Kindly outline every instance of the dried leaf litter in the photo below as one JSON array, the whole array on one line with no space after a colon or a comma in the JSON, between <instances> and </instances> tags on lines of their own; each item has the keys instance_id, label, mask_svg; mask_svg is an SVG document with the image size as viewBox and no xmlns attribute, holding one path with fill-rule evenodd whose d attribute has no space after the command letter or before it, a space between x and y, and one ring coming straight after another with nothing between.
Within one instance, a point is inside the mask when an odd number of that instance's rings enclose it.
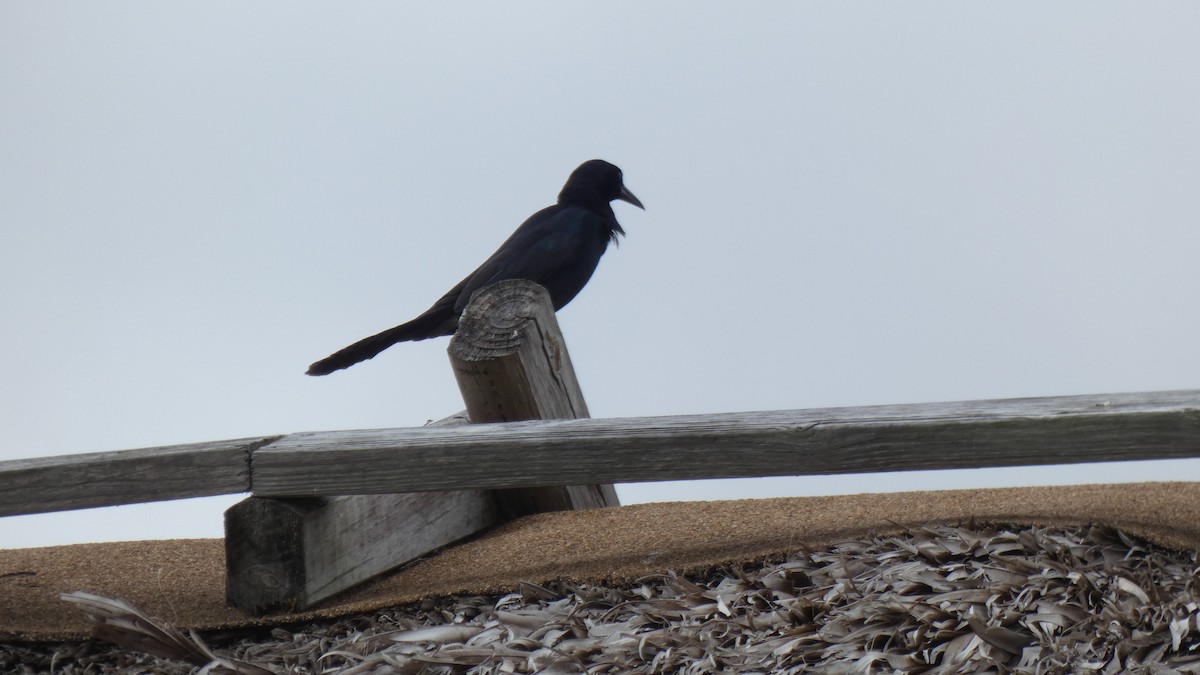
<instances>
[{"instance_id":1,"label":"dried leaf litter","mask_svg":"<svg viewBox=\"0 0 1200 675\"><path fill-rule=\"evenodd\" d=\"M785 673L798 672L1009 673L1200 673L1200 600L1196 593L1197 555L1160 549L1106 527L935 527L794 553L781 562L721 568L685 578L666 571L621 588L561 582L545 587L526 584L508 596L451 597L318 624L284 627L237 639L183 634L118 602L95 599L90 610L100 634L119 647L95 642L0 646L2 672L107 673L147 672L164 673Z\"/></svg>"}]
</instances>

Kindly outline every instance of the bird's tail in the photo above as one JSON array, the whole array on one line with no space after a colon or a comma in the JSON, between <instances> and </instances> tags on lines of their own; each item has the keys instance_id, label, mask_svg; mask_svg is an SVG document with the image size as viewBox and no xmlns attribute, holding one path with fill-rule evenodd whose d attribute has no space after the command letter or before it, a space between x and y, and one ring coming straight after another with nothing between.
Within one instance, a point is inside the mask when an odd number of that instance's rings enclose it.
<instances>
[{"instance_id":1,"label":"bird's tail","mask_svg":"<svg viewBox=\"0 0 1200 675\"><path fill-rule=\"evenodd\" d=\"M452 334L456 327L457 317L448 325L445 318L435 314L431 311L404 324L383 331L354 343L310 365L305 374L316 376L322 376L372 358L396 343L407 341L417 341L429 338Z\"/></svg>"}]
</instances>

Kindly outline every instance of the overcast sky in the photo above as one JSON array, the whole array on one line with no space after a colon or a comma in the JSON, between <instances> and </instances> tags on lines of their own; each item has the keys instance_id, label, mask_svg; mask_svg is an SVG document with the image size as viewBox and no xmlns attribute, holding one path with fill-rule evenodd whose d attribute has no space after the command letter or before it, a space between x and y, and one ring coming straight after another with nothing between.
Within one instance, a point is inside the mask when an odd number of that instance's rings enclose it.
<instances>
[{"instance_id":1,"label":"overcast sky","mask_svg":"<svg viewBox=\"0 0 1200 675\"><path fill-rule=\"evenodd\" d=\"M593 417L609 417L1200 388L1200 264L1200 3L494 3L154 3L8 2L0 6L0 348L6 362L0 384L0 460L314 430L412 426L462 409L442 339L395 347L372 361L322 379L302 374L311 360L418 314L492 252L527 215L553 202L569 171L593 156L617 163L647 211L614 205L629 237L606 255L588 287L559 316ZM623 501L1150 479L1200 479L1195 461L1118 465L621 487ZM165 537L221 536L221 512L239 496L0 520L0 547Z\"/></svg>"}]
</instances>

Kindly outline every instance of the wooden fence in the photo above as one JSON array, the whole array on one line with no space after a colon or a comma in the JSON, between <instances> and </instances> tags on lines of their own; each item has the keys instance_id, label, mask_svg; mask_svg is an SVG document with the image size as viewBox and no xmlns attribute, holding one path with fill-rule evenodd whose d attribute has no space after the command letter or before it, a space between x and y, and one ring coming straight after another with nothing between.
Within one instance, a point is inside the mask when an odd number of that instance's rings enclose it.
<instances>
[{"instance_id":1,"label":"wooden fence","mask_svg":"<svg viewBox=\"0 0 1200 675\"><path fill-rule=\"evenodd\" d=\"M227 596L231 604L254 614L307 607L363 581L490 526L527 513L618 505L611 483L1017 466L1200 457L1200 391L1183 391L595 420L589 415L546 292L530 282L504 282L479 292L466 309L448 352L468 411L442 423L416 428L300 433L165 447L0 462L0 516L234 493L254 495L226 511Z\"/></svg>"},{"instance_id":2,"label":"wooden fence","mask_svg":"<svg viewBox=\"0 0 1200 675\"><path fill-rule=\"evenodd\" d=\"M0 462L0 515L13 515L234 493L294 497L564 485L592 482L628 482L1022 466L1200 457L1200 390L656 417L541 421L453 426L301 433L174 446Z\"/></svg>"}]
</instances>

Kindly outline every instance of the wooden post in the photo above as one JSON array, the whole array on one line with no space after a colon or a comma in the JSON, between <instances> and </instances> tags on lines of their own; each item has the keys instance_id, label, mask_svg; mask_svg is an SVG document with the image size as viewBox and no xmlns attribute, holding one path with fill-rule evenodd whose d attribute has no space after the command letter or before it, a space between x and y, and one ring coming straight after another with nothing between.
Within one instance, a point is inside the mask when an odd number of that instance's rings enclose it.
<instances>
[{"instance_id":1,"label":"wooden post","mask_svg":"<svg viewBox=\"0 0 1200 675\"><path fill-rule=\"evenodd\" d=\"M290 499L249 497L225 512L226 578L227 603L253 615L303 609L366 580L490 526L497 520L497 507L486 490L459 490L455 491ZM448 427L467 422L462 413L433 424Z\"/></svg>"},{"instance_id":2,"label":"wooden post","mask_svg":"<svg viewBox=\"0 0 1200 675\"><path fill-rule=\"evenodd\" d=\"M472 423L588 418L589 414L547 291L536 283L511 279L477 291L464 312L448 350L451 362ZM612 484L499 490L494 493L503 518L510 518L530 513L603 507L620 505Z\"/></svg>"},{"instance_id":3,"label":"wooden post","mask_svg":"<svg viewBox=\"0 0 1200 675\"><path fill-rule=\"evenodd\" d=\"M619 505L611 484L487 491L474 490L293 499L251 497L228 509L225 515L227 576L226 593L229 604L252 614L303 609L355 585L494 524L528 513ZM546 290L534 283L505 282L476 293L463 316L449 350L471 423L543 419L575 419L589 416ZM466 421L461 414L438 423L449 426Z\"/></svg>"}]
</instances>

